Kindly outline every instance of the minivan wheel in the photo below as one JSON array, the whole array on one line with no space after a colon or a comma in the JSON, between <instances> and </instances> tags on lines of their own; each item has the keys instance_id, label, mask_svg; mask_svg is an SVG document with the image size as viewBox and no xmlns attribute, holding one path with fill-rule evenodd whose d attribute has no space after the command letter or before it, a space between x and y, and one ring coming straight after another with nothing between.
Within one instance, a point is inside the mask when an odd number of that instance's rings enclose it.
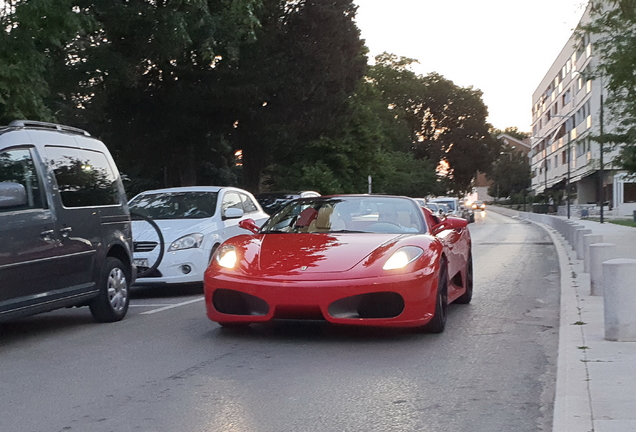
<instances>
[{"instance_id":1,"label":"minivan wheel","mask_svg":"<svg viewBox=\"0 0 636 432\"><path fill-rule=\"evenodd\" d=\"M122 320L127 312L129 304L129 280L125 268L119 259L112 257L108 257L100 278L99 285L99 295L90 301L89 307L94 319L99 322L114 322Z\"/></svg>"}]
</instances>

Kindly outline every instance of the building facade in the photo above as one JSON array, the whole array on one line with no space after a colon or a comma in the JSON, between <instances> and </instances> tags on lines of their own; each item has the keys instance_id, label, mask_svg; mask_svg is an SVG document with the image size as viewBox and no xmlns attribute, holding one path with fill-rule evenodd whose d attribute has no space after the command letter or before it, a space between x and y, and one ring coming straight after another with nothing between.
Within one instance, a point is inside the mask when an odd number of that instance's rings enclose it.
<instances>
[{"instance_id":1,"label":"building facade","mask_svg":"<svg viewBox=\"0 0 636 432\"><path fill-rule=\"evenodd\" d=\"M609 215L632 215L636 207L636 186L625 173L616 169L613 162L619 150L608 145L601 146L593 137L612 131L613 125L604 109L605 90L602 77L591 79L596 62L592 41L588 35L580 40L573 34L543 79L532 97L532 134L530 158L532 177L532 189L535 195L544 194L552 198L563 197L566 203L568 195L571 211L593 213L600 210L601 197L605 204L604 211ZM580 22L585 23L590 20L588 7Z\"/></svg>"}]
</instances>

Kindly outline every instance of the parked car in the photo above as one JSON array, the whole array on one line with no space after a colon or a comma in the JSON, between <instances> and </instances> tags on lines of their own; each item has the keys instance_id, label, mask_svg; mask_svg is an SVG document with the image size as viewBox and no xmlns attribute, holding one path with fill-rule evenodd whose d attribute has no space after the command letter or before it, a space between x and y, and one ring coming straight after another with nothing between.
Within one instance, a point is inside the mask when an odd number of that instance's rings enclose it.
<instances>
[{"instance_id":1,"label":"parked car","mask_svg":"<svg viewBox=\"0 0 636 432\"><path fill-rule=\"evenodd\" d=\"M230 327L260 323L276 319L323 319L334 324L393 327L418 327L425 331L436 333L444 331L447 307L451 302L469 303L472 297L473 281L470 234L465 219L450 217L440 221L411 198L374 195L339 195L296 200L291 202L268 220L262 228L248 219L238 224L252 233L233 237L218 249L205 275L204 289L207 314L211 320Z\"/></svg>"},{"instance_id":2,"label":"parked car","mask_svg":"<svg viewBox=\"0 0 636 432\"><path fill-rule=\"evenodd\" d=\"M123 319L129 307L129 287L137 274L132 262L132 243L130 214L118 169L105 145L85 131L57 124L20 120L0 129L0 320L7 320L65 307L88 305L95 321L111 322Z\"/></svg>"},{"instance_id":3,"label":"parked car","mask_svg":"<svg viewBox=\"0 0 636 432\"><path fill-rule=\"evenodd\" d=\"M414 198L415 201L422 207L426 207L427 202L425 198Z\"/></svg>"},{"instance_id":4,"label":"parked car","mask_svg":"<svg viewBox=\"0 0 636 432\"><path fill-rule=\"evenodd\" d=\"M154 228L143 220L133 220L134 259L140 273L135 285L154 285L202 283L204 272L214 251L221 243L242 232L238 225L240 221L249 218L262 225L268 218L252 194L244 190L232 187L198 186L200 187L181 187L146 191L134 197L129 203L132 215L138 214L153 221L162 234L164 245L163 250Z\"/></svg>"},{"instance_id":5,"label":"parked car","mask_svg":"<svg viewBox=\"0 0 636 432\"><path fill-rule=\"evenodd\" d=\"M275 213L293 199L311 197L317 197L321 195L317 192L313 191L298 191L296 192L269 192L256 194L255 197L265 212L271 215Z\"/></svg>"},{"instance_id":6,"label":"parked car","mask_svg":"<svg viewBox=\"0 0 636 432\"><path fill-rule=\"evenodd\" d=\"M427 202L425 206L425 207L429 209L435 214L438 216L446 216L446 214L444 208L446 206L441 206L436 203L428 202Z\"/></svg>"}]
</instances>

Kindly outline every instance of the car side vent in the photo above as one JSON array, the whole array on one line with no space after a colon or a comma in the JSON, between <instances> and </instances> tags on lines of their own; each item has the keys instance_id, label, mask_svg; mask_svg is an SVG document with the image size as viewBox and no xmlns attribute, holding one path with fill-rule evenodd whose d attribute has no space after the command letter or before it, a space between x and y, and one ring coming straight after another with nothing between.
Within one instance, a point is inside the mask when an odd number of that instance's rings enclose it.
<instances>
[{"instance_id":1,"label":"car side vent","mask_svg":"<svg viewBox=\"0 0 636 432\"><path fill-rule=\"evenodd\" d=\"M15 120L8 125L11 127L29 128L40 129L53 130L70 133L77 134L90 137L91 135L86 131L81 129L68 126L51 123L37 121L25 120Z\"/></svg>"},{"instance_id":2,"label":"car side vent","mask_svg":"<svg viewBox=\"0 0 636 432\"><path fill-rule=\"evenodd\" d=\"M133 248L134 246L134 252L150 252L157 246L157 242L141 241L137 242L134 242Z\"/></svg>"}]
</instances>

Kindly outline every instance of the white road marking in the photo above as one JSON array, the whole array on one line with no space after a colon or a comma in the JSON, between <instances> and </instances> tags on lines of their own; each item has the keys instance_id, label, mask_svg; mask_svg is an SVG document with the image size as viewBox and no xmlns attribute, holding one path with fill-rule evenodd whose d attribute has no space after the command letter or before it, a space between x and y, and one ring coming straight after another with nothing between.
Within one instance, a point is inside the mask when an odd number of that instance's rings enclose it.
<instances>
[{"instance_id":1,"label":"white road marking","mask_svg":"<svg viewBox=\"0 0 636 432\"><path fill-rule=\"evenodd\" d=\"M162 304L129 304L129 307L162 307L172 305L169 303L166 303Z\"/></svg>"},{"instance_id":2,"label":"white road marking","mask_svg":"<svg viewBox=\"0 0 636 432\"><path fill-rule=\"evenodd\" d=\"M141 314L151 314L183 306L204 300L204 297L200 297L202 298L199 298L183 302L171 305L148 311L140 313Z\"/></svg>"}]
</instances>

